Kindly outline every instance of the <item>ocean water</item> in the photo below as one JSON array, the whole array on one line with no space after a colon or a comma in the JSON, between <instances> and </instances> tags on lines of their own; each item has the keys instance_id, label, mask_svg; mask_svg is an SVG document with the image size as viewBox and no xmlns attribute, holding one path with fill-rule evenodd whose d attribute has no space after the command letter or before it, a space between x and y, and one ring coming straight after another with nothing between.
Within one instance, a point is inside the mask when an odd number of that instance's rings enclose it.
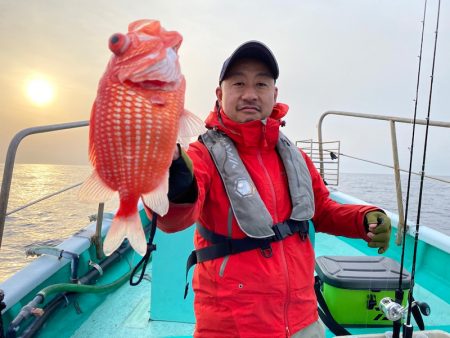
<instances>
[{"instance_id":1,"label":"ocean water","mask_svg":"<svg viewBox=\"0 0 450 338\"><path fill-rule=\"evenodd\" d=\"M78 188L74 188L49 199L7 216L0 251L0 282L36 258L34 257L25 257L25 251L27 246L33 243L41 243L45 245L56 245L90 223L89 216L97 214L98 203L87 203L79 201L77 195ZM91 174L90 166L39 164L15 164L8 205L8 212L37 199L84 181ZM118 201L114 200L105 204L105 211L114 211L118 206ZM2 174L4 165L0 165Z\"/></svg>"},{"instance_id":2,"label":"ocean water","mask_svg":"<svg viewBox=\"0 0 450 338\"><path fill-rule=\"evenodd\" d=\"M32 243L43 243L49 245L55 245L69 237L75 232L85 227L89 222L89 216L97 213L97 204L80 202L77 197L77 187L57 196L7 216L0 252L0 281L4 280L35 258L25 257L25 248ZM37 199L83 181L90 174L91 170L89 166L31 164L16 164L12 184L8 208L8 212ZM390 210L396 212L397 208L394 179L393 175L369 174L349 174L341 173L339 183L339 190ZM425 180L421 216L421 224L430 226L450 236L450 184L429 180ZM409 219L414 221L415 225L419 184L419 178L413 175ZM105 211L114 211L118 205L118 199L105 204ZM406 196L406 182L407 176L403 174L402 179L403 196ZM3 173L3 164L0 168ZM450 181L450 177L445 178Z\"/></svg>"},{"instance_id":3,"label":"ocean water","mask_svg":"<svg viewBox=\"0 0 450 338\"><path fill-rule=\"evenodd\" d=\"M398 213L397 200L397 196L395 188L395 179L393 174L345 174L340 174L339 184L338 189L343 192L354 196L393 212ZM420 225L425 225L450 236L450 183L444 182L428 178L424 178L420 217ZM417 223L417 214L419 198L420 184L420 176L416 175L411 176L408 213L408 223L411 227L415 227ZM408 180L408 173L401 173L401 183L403 207L406 211L406 200ZM450 176L437 176L437 178L450 182Z\"/></svg>"}]
</instances>

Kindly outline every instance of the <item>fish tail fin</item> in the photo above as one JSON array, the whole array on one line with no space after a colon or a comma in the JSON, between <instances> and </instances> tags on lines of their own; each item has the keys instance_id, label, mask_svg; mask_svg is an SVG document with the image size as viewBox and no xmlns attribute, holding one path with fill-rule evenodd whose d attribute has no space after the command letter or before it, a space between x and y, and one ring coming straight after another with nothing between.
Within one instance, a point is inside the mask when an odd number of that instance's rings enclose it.
<instances>
[{"instance_id":1,"label":"fish tail fin","mask_svg":"<svg viewBox=\"0 0 450 338\"><path fill-rule=\"evenodd\" d=\"M139 255L144 256L147 250L147 243L145 234L142 225L139 215L139 213L136 213L132 216L134 220L129 222L126 228L127 232L126 235L132 247Z\"/></svg>"},{"instance_id":2,"label":"fish tail fin","mask_svg":"<svg viewBox=\"0 0 450 338\"><path fill-rule=\"evenodd\" d=\"M166 172L159 186L155 189L149 193L141 195L144 202L150 209L158 214L158 215L163 216L168 212L169 206L169 201L167 196L168 192L169 174L170 173Z\"/></svg>"},{"instance_id":3,"label":"fish tail fin","mask_svg":"<svg viewBox=\"0 0 450 338\"><path fill-rule=\"evenodd\" d=\"M144 256L147 248L145 235L138 212L135 212L128 216L115 216L103 244L103 252L108 256L112 254L121 244L126 237L128 239L132 248L142 256Z\"/></svg>"},{"instance_id":4,"label":"fish tail fin","mask_svg":"<svg viewBox=\"0 0 450 338\"><path fill-rule=\"evenodd\" d=\"M118 216L116 215L113 219L112 223L103 243L103 250L106 256L111 255L122 243L126 236L126 232L127 218L122 216Z\"/></svg>"},{"instance_id":5,"label":"fish tail fin","mask_svg":"<svg viewBox=\"0 0 450 338\"><path fill-rule=\"evenodd\" d=\"M189 110L185 110L180 117L180 122L178 140L181 145L185 148L187 147L193 137L195 137L201 134L205 131L205 125L203 121L198 117L194 114L188 111Z\"/></svg>"},{"instance_id":6,"label":"fish tail fin","mask_svg":"<svg viewBox=\"0 0 450 338\"><path fill-rule=\"evenodd\" d=\"M95 169L92 173L81 186L78 192L78 198L83 201L90 202L104 202L111 199L114 195L115 191L110 188L103 182Z\"/></svg>"}]
</instances>

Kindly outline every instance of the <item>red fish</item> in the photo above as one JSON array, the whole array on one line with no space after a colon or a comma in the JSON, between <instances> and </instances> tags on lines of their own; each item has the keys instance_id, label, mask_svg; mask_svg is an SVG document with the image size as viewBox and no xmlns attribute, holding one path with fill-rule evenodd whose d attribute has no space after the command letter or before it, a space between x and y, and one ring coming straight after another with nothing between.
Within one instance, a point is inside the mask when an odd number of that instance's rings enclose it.
<instances>
[{"instance_id":1,"label":"red fish","mask_svg":"<svg viewBox=\"0 0 450 338\"><path fill-rule=\"evenodd\" d=\"M168 212L168 173L176 143L182 139L199 134L203 125L202 121L184 109L185 78L181 73L177 52L183 37L177 32L164 30L158 21L148 20L139 20L129 25L127 34L116 33L109 39L109 47L113 54L99 83L97 94L91 113L89 141L89 156L94 169L92 174L84 183L79 192L80 198L85 200L106 201L118 191L120 199L120 205L104 242L104 253L109 256L127 237L132 247L142 256L146 251L146 240L137 209L137 205L140 198L155 212L162 216Z\"/></svg>"}]
</instances>

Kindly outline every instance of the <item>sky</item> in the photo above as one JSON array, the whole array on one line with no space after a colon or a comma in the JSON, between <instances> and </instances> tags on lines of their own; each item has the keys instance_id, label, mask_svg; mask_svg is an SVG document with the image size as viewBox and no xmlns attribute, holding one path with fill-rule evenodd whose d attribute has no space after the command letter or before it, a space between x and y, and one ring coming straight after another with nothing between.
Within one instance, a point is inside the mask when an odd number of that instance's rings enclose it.
<instances>
[{"instance_id":1,"label":"sky","mask_svg":"<svg viewBox=\"0 0 450 338\"><path fill-rule=\"evenodd\" d=\"M284 131L293 141L317 138L317 124L322 113L332 110L397 116L407 118L413 117L424 0L308 0L248 1L166 0L162 1L142 0L0 0L0 68L0 163L4 161L9 141L18 130L34 126L88 120L98 84L111 54L108 48L108 39L115 32L126 32L129 22L144 18L160 20L165 29L179 31L185 39L179 51L181 67L187 82L185 107L204 119L215 103L215 92L222 63L237 46L248 40L260 40L270 47L278 60L280 69L278 101L290 105ZM385 122L329 116L323 122L324 141L340 140L341 153L387 164L392 164L392 155L389 124ZM16 160L22 163L88 164L88 129L83 129L28 137L20 147ZM450 1L442 1L430 119L450 122ZM417 116L423 120L427 113L438 0L428 0L424 37L423 58ZM426 173L436 175L450 175L450 129L431 127L428 139ZM26 82L37 75L48 79L55 89L53 101L40 107L30 101L25 92ZM412 125L397 125L398 150L401 168L408 168ZM346 172L374 172L391 173L390 170L341 157L340 168ZM413 171L421 168L425 128L417 127Z\"/></svg>"}]
</instances>

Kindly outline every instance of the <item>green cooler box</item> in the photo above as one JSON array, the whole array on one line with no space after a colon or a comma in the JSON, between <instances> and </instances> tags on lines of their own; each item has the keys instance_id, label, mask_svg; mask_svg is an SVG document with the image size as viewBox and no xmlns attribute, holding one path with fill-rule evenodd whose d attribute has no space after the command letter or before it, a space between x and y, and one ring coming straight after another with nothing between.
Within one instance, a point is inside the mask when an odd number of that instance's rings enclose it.
<instances>
[{"instance_id":1,"label":"green cooler box","mask_svg":"<svg viewBox=\"0 0 450 338\"><path fill-rule=\"evenodd\" d=\"M379 305L382 298L387 297L395 299L395 291L398 287L399 282L400 266L397 262L389 258L380 256L321 256L316 258L316 272L321 281L321 290L328 307L335 321L342 325L351 326L389 326L393 323L386 319L384 315L380 310ZM403 305L405 305L407 298L407 291L410 286L410 274L403 268L402 287L405 291Z\"/></svg>"}]
</instances>

